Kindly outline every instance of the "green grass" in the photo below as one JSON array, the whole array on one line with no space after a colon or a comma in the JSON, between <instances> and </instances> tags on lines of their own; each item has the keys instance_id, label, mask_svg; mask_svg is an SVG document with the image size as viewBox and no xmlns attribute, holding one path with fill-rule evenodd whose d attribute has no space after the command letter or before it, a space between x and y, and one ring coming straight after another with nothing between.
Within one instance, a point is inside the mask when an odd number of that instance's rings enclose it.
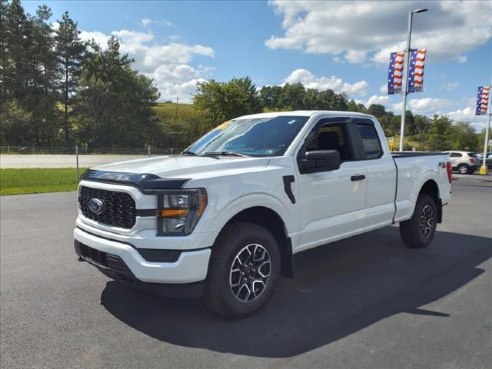
<instances>
[{"instance_id":1,"label":"green grass","mask_svg":"<svg viewBox=\"0 0 492 369\"><path fill-rule=\"evenodd\" d=\"M0 195L11 195L54 192L73 191L77 189L77 172L76 168L67 168L37 169L0 169ZM80 169L81 175L85 169Z\"/></svg>"}]
</instances>

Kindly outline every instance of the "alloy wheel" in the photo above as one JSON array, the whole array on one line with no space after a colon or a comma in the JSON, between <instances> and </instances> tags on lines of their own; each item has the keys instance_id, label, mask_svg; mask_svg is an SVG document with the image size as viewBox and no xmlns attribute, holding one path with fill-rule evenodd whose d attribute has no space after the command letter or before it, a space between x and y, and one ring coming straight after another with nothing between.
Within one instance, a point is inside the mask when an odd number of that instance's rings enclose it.
<instances>
[{"instance_id":1,"label":"alloy wheel","mask_svg":"<svg viewBox=\"0 0 492 369\"><path fill-rule=\"evenodd\" d=\"M420 233L422 237L422 238L426 239L427 238L431 235L434 228L434 213L433 208L429 205L428 204L423 207L420 217Z\"/></svg>"},{"instance_id":2,"label":"alloy wheel","mask_svg":"<svg viewBox=\"0 0 492 369\"><path fill-rule=\"evenodd\" d=\"M231 290L236 299L241 302L246 303L254 301L260 297L266 289L271 275L271 258L266 248L259 244L249 244L240 250L234 258L230 271L230 276L229 281Z\"/></svg>"}]
</instances>

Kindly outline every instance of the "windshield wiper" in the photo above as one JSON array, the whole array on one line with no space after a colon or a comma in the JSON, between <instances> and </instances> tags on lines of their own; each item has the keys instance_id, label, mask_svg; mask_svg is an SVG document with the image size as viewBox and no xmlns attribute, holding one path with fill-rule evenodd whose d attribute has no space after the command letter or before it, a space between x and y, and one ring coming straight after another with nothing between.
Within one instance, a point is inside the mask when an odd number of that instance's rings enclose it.
<instances>
[{"instance_id":1,"label":"windshield wiper","mask_svg":"<svg viewBox=\"0 0 492 369\"><path fill-rule=\"evenodd\" d=\"M181 153L183 155L196 156L198 155L194 152L189 150L186 150Z\"/></svg>"},{"instance_id":2,"label":"windshield wiper","mask_svg":"<svg viewBox=\"0 0 492 369\"><path fill-rule=\"evenodd\" d=\"M201 155L204 156L229 156L246 157L250 157L247 155L235 152L227 151L218 151L216 152L206 152Z\"/></svg>"}]
</instances>

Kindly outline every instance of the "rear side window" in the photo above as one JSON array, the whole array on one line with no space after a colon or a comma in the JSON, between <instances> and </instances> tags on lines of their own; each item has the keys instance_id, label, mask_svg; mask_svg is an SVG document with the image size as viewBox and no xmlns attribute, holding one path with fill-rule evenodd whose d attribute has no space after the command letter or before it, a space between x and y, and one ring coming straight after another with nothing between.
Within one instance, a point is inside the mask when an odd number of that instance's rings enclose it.
<instances>
[{"instance_id":1,"label":"rear side window","mask_svg":"<svg viewBox=\"0 0 492 369\"><path fill-rule=\"evenodd\" d=\"M448 156L453 157L462 157L462 154L460 153L452 153Z\"/></svg>"},{"instance_id":2,"label":"rear side window","mask_svg":"<svg viewBox=\"0 0 492 369\"><path fill-rule=\"evenodd\" d=\"M476 154L472 152L468 152L470 153L467 153L469 157L476 158Z\"/></svg>"},{"instance_id":3,"label":"rear side window","mask_svg":"<svg viewBox=\"0 0 492 369\"><path fill-rule=\"evenodd\" d=\"M383 151L381 146L377 132L374 126L369 124L358 124L359 129L361 136L366 156L366 159L375 159L379 158L383 155Z\"/></svg>"}]
</instances>

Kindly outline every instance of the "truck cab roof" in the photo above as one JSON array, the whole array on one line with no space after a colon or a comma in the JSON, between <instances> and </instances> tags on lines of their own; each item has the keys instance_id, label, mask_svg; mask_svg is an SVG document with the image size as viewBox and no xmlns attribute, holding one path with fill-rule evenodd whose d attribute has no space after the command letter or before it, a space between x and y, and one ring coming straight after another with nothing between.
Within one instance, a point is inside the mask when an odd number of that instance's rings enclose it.
<instances>
[{"instance_id":1,"label":"truck cab roof","mask_svg":"<svg viewBox=\"0 0 492 369\"><path fill-rule=\"evenodd\" d=\"M237 119L267 118L279 116L303 116L312 117L317 115L330 116L356 117L374 118L372 115L356 112L341 111L319 110L298 110L296 111L286 111L274 112L260 113L243 116L236 118Z\"/></svg>"}]
</instances>

